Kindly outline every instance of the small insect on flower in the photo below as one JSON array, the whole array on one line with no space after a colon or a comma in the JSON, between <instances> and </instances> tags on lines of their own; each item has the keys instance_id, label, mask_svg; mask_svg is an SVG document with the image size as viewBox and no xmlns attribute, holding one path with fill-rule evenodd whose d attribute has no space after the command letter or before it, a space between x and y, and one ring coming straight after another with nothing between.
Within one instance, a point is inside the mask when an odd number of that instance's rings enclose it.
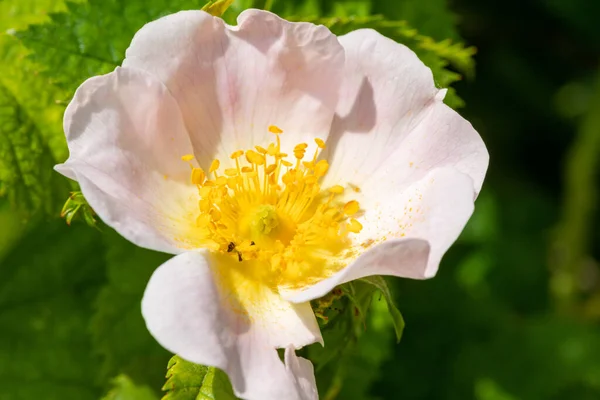
<instances>
[{"instance_id":1,"label":"small insect on flower","mask_svg":"<svg viewBox=\"0 0 600 400\"><path fill-rule=\"evenodd\" d=\"M460 233L471 214L487 168L488 156L484 143L469 123L443 103L444 90L436 89L431 72L409 49L370 30L358 30L337 38L326 27L286 21L269 12L248 9L239 16L237 27L201 11L183 11L147 24L134 37L122 67L109 74L89 79L78 89L66 112L64 124L71 157L55 169L78 182L86 199L105 223L137 245L176 255L155 271L143 296L142 311L150 332L164 347L190 361L220 368L228 374L236 395L245 399L272 400L317 399L312 363L296 356L295 349L323 340L309 301L320 298L342 283L372 275L390 275L419 279L435 276L441 258ZM285 361L280 360L276 349L285 348Z\"/></svg>"}]
</instances>

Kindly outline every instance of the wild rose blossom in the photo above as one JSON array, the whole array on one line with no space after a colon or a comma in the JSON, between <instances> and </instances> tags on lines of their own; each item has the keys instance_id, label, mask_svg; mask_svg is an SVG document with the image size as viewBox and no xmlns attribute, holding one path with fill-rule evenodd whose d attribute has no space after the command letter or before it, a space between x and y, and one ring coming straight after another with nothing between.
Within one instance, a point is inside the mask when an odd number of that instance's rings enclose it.
<instances>
[{"instance_id":1,"label":"wild rose blossom","mask_svg":"<svg viewBox=\"0 0 600 400\"><path fill-rule=\"evenodd\" d=\"M55 169L80 183L82 192L102 220L136 245L177 255L155 270L143 298L142 309L149 330L164 347L193 362L220 368L227 372L237 396L248 399L316 399L317 395L312 364L295 355L295 349L323 340L309 302L324 295L339 284L368 275L389 275L420 279L435 276L442 255L457 238L471 214L487 168L488 154L482 141L471 125L442 102L445 91L436 89L431 72L409 49L371 30L358 30L338 38L323 26L288 22L268 12L249 10L241 14L235 27L200 11L180 12L147 24L134 37L122 67L109 74L89 79L78 89L65 114L64 126L71 157ZM280 360L276 348L285 348L285 363Z\"/></svg>"}]
</instances>

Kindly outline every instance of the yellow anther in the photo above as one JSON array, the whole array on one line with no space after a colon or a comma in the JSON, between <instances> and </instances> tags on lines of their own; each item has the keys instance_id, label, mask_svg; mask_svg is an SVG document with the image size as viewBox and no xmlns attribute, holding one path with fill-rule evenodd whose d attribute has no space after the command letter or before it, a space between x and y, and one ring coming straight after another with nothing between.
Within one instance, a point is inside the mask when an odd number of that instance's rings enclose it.
<instances>
[{"instance_id":1,"label":"yellow anther","mask_svg":"<svg viewBox=\"0 0 600 400\"><path fill-rule=\"evenodd\" d=\"M236 150L238 151L233 152L230 157L231 159L235 159L238 158L244 154L244 151L240 150Z\"/></svg>"},{"instance_id":2,"label":"yellow anther","mask_svg":"<svg viewBox=\"0 0 600 400\"><path fill-rule=\"evenodd\" d=\"M206 226L210 221L210 217L209 216L205 214L200 214L196 219L196 225L200 227Z\"/></svg>"},{"instance_id":3,"label":"yellow anther","mask_svg":"<svg viewBox=\"0 0 600 400\"><path fill-rule=\"evenodd\" d=\"M235 177L229 177L231 178L227 178L227 186L232 190L236 188L237 182L237 178Z\"/></svg>"},{"instance_id":4,"label":"yellow anther","mask_svg":"<svg viewBox=\"0 0 600 400\"><path fill-rule=\"evenodd\" d=\"M271 164L266 168L265 173L268 175L274 172L277 166L276 164Z\"/></svg>"},{"instance_id":5,"label":"yellow anther","mask_svg":"<svg viewBox=\"0 0 600 400\"><path fill-rule=\"evenodd\" d=\"M357 219L352 218L349 222L348 229L351 232L355 233L359 233L362 229L363 227L361 223L356 220Z\"/></svg>"},{"instance_id":6,"label":"yellow anther","mask_svg":"<svg viewBox=\"0 0 600 400\"><path fill-rule=\"evenodd\" d=\"M203 198L209 197L210 194L212 190L212 188L207 186L204 186L200 188L199 193L202 199Z\"/></svg>"},{"instance_id":7,"label":"yellow anther","mask_svg":"<svg viewBox=\"0 0 600 400\"><path fill-rule=\"evenodd\" d=\"M359 210L359 204L356 200L352 200L350 201L344 205L343 210L346 215L352 215L356 214Z\"/></svg>"},{"instance_id":8,"label":"yellow anther","mask_svg":"<svg viewBox=\"0 0 600 400\"><path fill-rule=\"evenodd\" d=\"M256 147L255 145L255 148L258 152L262 154L266 154L267 153L267 149L266 149L262 147L257 145Z\"/></svg>"},{"instance_id":9,"label":"yellow anther","mask_svg":"<svg viewBox=\"0 0 600 400\"><path fill-rule=\"evenodd\" d=\"M283 133L283 130L282 130L278 127L274 125L270 125L268 128L269 132L276 134L279 134Z\"/></svg>"},{"instance_id":10,"label":"yellow anther","mask_svg":"<svg viewBox=\"0 0 600 400\"><path fill-rule=\"evenodd\" d=\"M258 153L252 150L248 150L246 153L246 158L249 163L258 165L262 165L265 163L265 159L264 155Z\"/></svg>"},{"instance_id":11,"label":"yellow anther","mask_svg":"<svg viewBox=\"0 0 600 400\"><path fill-rule=\"evenodd\" d=\"M190 154L186 154L188 155L183 155L181 158L182 161L186 161L186 162L190 161L194 159L194 155Z\"/></svg>"},{"instance_id":12,"label":"yellow anther","mask_svg":"<svg viewBox=\"0 0 600 400\"><path fill-rule=\"evenodd\" d=\"M253 169L251 167L245 166L243 167L242 167L241 171L244 173L248 173L253 171Z\"/></svg>"},{"instance_id":13,"label":"yellow anther","mask_svg":"<svg viewBox=\"0 0 600 400\"><path fill-rule=\"evenodd\" d=\"M315 184L317 181L317 177L313 176L307 176L304 180L305 184L310 185Z\"/></svg>"},{"instance_id":14,"label":"yellow anther","mask_svg":"<svg viewBox=\"0 0 600 400\"><path fill-rule=\"evenodd\" d=\"M210 211L210 215L212 219L213 222L216 222L220 220L222 216L221 212L218 210L214 208L213 207Z\"/></svg>"},{"instance_id":15,"label":"yellow anther","mask_svg":"<svg viewBox=\"0 0 600 400\"><path fill-rule=\"evenodd\" d=\"M294 164L290 162L285 160L281 160L282 165L287 166L285 167L289 167L293 165Z\"/></svg>"},{"instance_id":16,"label":"yellow anther","mask_svg":"<svg viewBox=\"0 0 600 400\"><path fill-rule=\"evenodd\" d=\"M272 143L270 143L268 147L267 151L270 156L275 156L277 155L279 151L276 145Z\"/></svg>"},{"instance_id":17,"label":"yellow anther","mask_svg":"<svg viewBox=\"0 0 600 400\"><path fill-rule=\"evenodd\" d=\"M330 193L336 194L340 194L344 192L344 187L339 185L333 185L329 190Z\"/></svg>"},{"instance_id":18,"label":"yellow anther","mask_svg":"<svg viewBox=\"0 0 600 400\"><path fill-rule=\"evenodd\" d=\"M314 140L317 145L320 149L324 149L326 146L325 142L321 139L319 138L315 138Z\"/></svg>"},{"instance_id":19,"label":"yellow anther","mask_svg":"<svg viewBox=\"0 0 600 400\"><path fill-rule=\"evenodd\" d=\"M325 160L321 160L316 163L314 171L315 176L320 177L324 176L326 173L329 167L328 162Z\"/></svg>"},{"instance_id":20,"label":"yellow anther","mask_svg":"<svg viewBox=\"0 0 600 400\"><path fill-rule=\"evenodd\" d=\"M237 175L238 174L238 170L235 168L228 168L224 170L225 175L232 177Z\"/></svg>"},{"instance_id":21,"label":"yellow anther","mask_svg":"<svg viewBox=\"0 0 600 400\"><path fill-rule=\"evenodd\" d=\"M306 161L302 163L305 168L309 169L313 169L314 167L314 163L311 161Z\"/></svg>"},{"instance_id":22,"label":"yellow anther","mask_svg":"<svg viewBox=\"0 0 600 400\"><path fill-rule=\"evenodd\" d=\"M224 176L219 176L215 181L218 186L225 186L227 183L227 178Z\"/></svg>"},{"instance_id":23,"label":"yellow anther","mask_svg":"<svg viewBox=\"0 0 600 400\"><path fill-rule=\"evenodd\" d=\"M208 199L202 199L199 201L199 205L200 211L204 212L208 212L210 210L211 206L211 201Z\"/></svg>"},{"instance_id":24,"label":"yellow anther","mask_svg":"<svg viewBox=\"0 0 600 400\"><path fill-rule=\"evenodd\" d=\"M305 149L309 146L305 143L300 143L294 147L294 151L307 150Z\"/></svg>"},{"instance_id":25,"label":"yellow anther","mask_svg":"<svg viewBox=\"0 0 600 400\"><path fill-rule=\"evenodd\" d=\"M220 162L218 159L214 159L216 160L213 160L210 166L209 171L211 173L212 173L218 170L220 166Z\"/></svg>"},{"instance_id":26,"label":"yellow anther","mask_svg":"<svg viewBox=\"0 0 600 400\"><path fill-rule=\"evenodd\" d=\"M191 180L193 184L197 185L201 185L204 181L206 177L204 171L200 168L193 168L191 174Z\"/></svg>"},{"instance_id":27,"label":"yellow anther","mask_svg":"<svg viewBox=\"0 0 600 400\"><path fill-rule=\"evenodd\" d=\"M287 185L288 185L294 182L294 174L291 173L291 171L286 173L282 176L282 182Z\"/></svg>"},{"instance_id":28,"label":"yellow anther","mask_svg":"<svg viewBox=\"0 0 600 400\"><path fill-rule=\"evenodd\" d=\"M304 157L305 153L305 151L303 150L296 150L294 151L294 155L297 159L301 160Z\"/></svg>"}]
</instances>

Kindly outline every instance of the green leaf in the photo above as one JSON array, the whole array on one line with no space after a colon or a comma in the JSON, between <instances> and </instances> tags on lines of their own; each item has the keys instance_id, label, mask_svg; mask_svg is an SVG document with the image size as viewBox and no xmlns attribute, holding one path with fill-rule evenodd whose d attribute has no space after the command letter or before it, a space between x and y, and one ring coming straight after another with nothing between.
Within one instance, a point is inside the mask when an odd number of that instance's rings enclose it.
<instances>
[{"instance_id":1,"label":"green leaf","mask_svg":"<svg viewBox=\"0 0 600 400\"><path fill-rule=\"evenodd\" d=\"M176 355L171 358L168 364L167 380L162 389L168 393L161 400L233 400L237 399L234 394L230 383L226 374L222 371L213 367L208 367L195 364L185 360Z\"/></svg>"},{"instance_id":2,"label":"green leaf","mask_svg":"<svg viewBox=\"0 0 600 400\"><path fill-rule=\"evenodd\" d=\"M149 388L146 386L140 386L135 384L130 378L125 375L120 375L112 381L114 387L109 392L102 400L158 400L158 396Z\"/></svg>"},{"instance_id":3,"label":"green leaf","mask_svg":"<svg viewBox=\"0 0 600 400\"><path fill-rule=\"evenodd\" d=\"M214 16L221 17L225 12L232 4L234 0L210 0L207 4L202 7L202 10Z\"/></svg>"},{"instance_id":4,"label":"green leaf","mask_svg":"<svg viewBox=\"0 0 600 400\"><path fill-rule=\"evenodd\" d=\"M369 276L371 277L360 278L361 281L369 284L377 288L381 292L385 299L388 307L388 311L392 318L396 334L396 337L398 344L401 340L402 336L405 325L405 322L402 315L396 306L394 302L393 297L384 278L380 276Z\"/></svg>"},{"instance_id":5,"label":"green leaf","mask_svg":"<svg viewBox=\"0 0 600 400\"><path fill-rule=\"evenodd\" d=\"M169 258L170 256L141 248L125 240L113 231L109 231L104 234L104 242L106 246L106 259L108 282L99 293L94 304L95 311L91 323L93 343L102 360L99 376L101 381L122 373L130 377L136 382L158 388L164 379L160 366L166 364L170 354L162 348L149 333L141 314L141 302L146 285L151 275L156 268Z\"/></svg>"},{"instance_id":6,"label":"green leaf","mask_svg":"<svg viewBox=\"0 0 600 400\"><path fill-rule=\"evenodd\" d=\"M47 14L50 12L64 11L66 9L64 0L2 0L0 3L0 33L10 29L21 29L26 27L31 24L45 22L48 18Z\"/></svg>"},{"instance_id":7,"label":"green leaf","mask_svg":"<svg viewBox=\"0 0 600 400\"><path fill-rule=\"evenodd\" d=\"M67 192L67 185L52 169L55 162L49 149L41 135L35 120L0 81L0 196L6 195L14 207L23 212L24 216L29 217L42 209L49 215L57 212L61 192Z\"/></svg>"},{"instance_id":8,"label":"green leaf","mask_svg":"<svg viewBox=\"0 0 600 400\"><path fill-rule=\"evenodd\" d=\"M40 211L50 215L58 216L58 207L69 187L66 181L51 170L57 159L61 159L67 154L61 127L61 122L64 105L60 104L61 94L50 85L47 78L40 76L40 68L27 59L28 52L16 38L8 33L0 33L0 196L7 196L16 210L24 217L28 218ZM0 3L0 30L7 32L26 27L28 24L47 20L46 12L65 8L62 1L40 0L8 0Z\"/></svg>"},{"instance_id":9,"label":"green leaf","mask_svg":"<svg viewBox=\"0 0 600 400\"><path fill-rule=\"evenodd\" d=\"M54 223L31 223L27 232L18 242L3 250L5 256L0 259L0 364L1 399L28 400L33 399L56 400L72 399L85 400L97 400L103 389L95 383L98 361L94 355L88 332L93 300L105 278L103 260L94 255L101 251L99 233L86 227L69 227L57 219Z\"/></svg>"},{"instance_id":10,"label":"green leaf","mask_svg":"<svg viewBox=\"0 0 600 400\"><path fill-rule=\"evenodd\" d=\"M424 34L435 38L439 40L449 39L458 39L459 35L455 27L456 19L453 14L449 11L448 0L398 0L394 1L384 0L372 0L374 14L382 14L389 19L401 19L410 21L411 25L416 27Z\"/></svg>"}]
</instances>

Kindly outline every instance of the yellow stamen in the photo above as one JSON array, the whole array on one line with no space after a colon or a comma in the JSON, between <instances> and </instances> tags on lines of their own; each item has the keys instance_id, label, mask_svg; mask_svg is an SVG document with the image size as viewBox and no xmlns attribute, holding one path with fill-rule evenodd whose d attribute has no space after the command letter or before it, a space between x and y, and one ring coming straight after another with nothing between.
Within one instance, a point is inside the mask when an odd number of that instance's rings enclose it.
<instances>
[{"instance_id":1,"label":"yellow stamen","mask_svg":"<svg viewBox=\"0 0 600 400\"><path fill-rule=\"evenodd\" d=\"M332 186L329 190L330 193L339 194L343 193L344 191L344 187L339 185Z\"/></svg>"},{"instance_id":2,"label":"yellow stamen","mask_svg":"<svg viewBox=\"0 0 600 400\"><path fill-rule=\"evenodd\" d=\"M268 128L269 132L276 134L280 134L283 133L283 129L282 131L279 127L272 125L271 124Z\"/></svg>"},{"instance_id":3,"label":"yellow stamen","mask_svg":"<svg viewBox=\"0 0 600 400\"><path fill-rule=\"evenodd\" d=\"M218 170L220 166L220 162L218 159L214 159L216 160L213 160L210 166L209 171L211 173L212 173Z\"/></svg>"},{"instance_id":4,"label":"yellow stamen","mask_svg":"<svg viewBox=\"0 0 600 400\"><path fill-rule=\"evenodd\" d=\"M203 247L221 254L240 268L245 275L251 276L272 288L283 286L298 287L326 278L344 266L352 245L351 235L361 231L362 225L353 217L360 209L357 201L351 200L344 203L338 198L344 191L344 186L336 185L323 190L320 182L329 169L329 163L324 159L317 161L319 153L325 146L325 141L315 138L317 149L312 159L303 161L309 144L301 143L291 148L296 163L291 162L287 153L282 152L279 136L283 131L272 124L268 131L276 135L276 142L246 150L238 150L230 154L231 164L219 175L221 164L216 158L209 167L210 180L201 168L192 167L191 182L198 187L198 215L194 217L193 231L189 240L191 247Z\"/></svg>"},{"instance_id":5,"label":"yellow stamen","mask_svg":"<svg viewBox=\"0 0 600 400\"><path fill-rule=\"evenodd\" d=\"M350 223L348 227L349 232L358 233L362 230L363 227L362 224L355 219L350 219Z\"/></svg>"},{"instance_id":6,"label":"yellow stamen","mask_svg":"<svg viewBox=\"0 0 600 400\"><path fill-rule=\"evenodd\" d=\"M350 201L344 205L343 210L346 215L353 215L359 211L359 204L357 201L353 200L351 201Z\"/></svg>"},{"instance_id":7,"label":"yellow stamen","mask_svg":"<svg viewBox=\"0 0 600 400\"><path fill-rule=\"evenodd\" d=\"M201 185L204 181L206 177L204 171L200 168L193 168L191 174L191 180L193 184L197 185Z\"/></svg>"}]
</instances>

